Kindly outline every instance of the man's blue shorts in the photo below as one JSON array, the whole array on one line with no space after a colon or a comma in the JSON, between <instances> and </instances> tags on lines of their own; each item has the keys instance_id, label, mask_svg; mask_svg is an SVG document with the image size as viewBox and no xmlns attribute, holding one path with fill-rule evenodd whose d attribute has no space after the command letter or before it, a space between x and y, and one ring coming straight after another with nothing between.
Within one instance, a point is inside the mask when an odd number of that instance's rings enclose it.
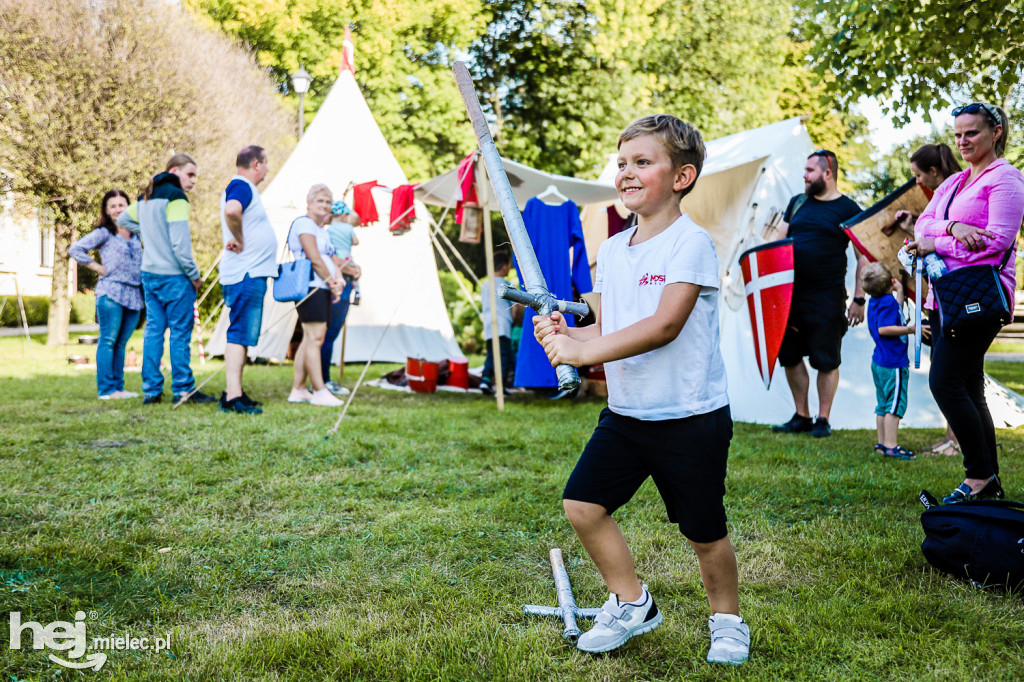
<instances>
[{"instance_id":1,"label":"man's blue shorts","mask_svg":"<svg viewBox=\"0 0 1024 682\"><path fill-rule=\"evenodd\" d=\"M902 418L906 412L908 401L907 397L909 380L909 367L893 368L882 367L872 362L872 374L876 390L876 398L877 402L875 414L881 416L889 414Z\"/></svg>"},{"instance_id":2,"label":"man's blue shorts","mask_svg":"<svg viewBox=\"0 0 1024 682\"><path fill-rule=\"evenodd\" d=\"M230 322L226 337L228 343L251 347L256 346L260 335L264 304L267 288L266 278L251 278L247 274L241 282L234 284L221 285L225 304L229 310L229 318Z\"/></svg>"}]
</instances>

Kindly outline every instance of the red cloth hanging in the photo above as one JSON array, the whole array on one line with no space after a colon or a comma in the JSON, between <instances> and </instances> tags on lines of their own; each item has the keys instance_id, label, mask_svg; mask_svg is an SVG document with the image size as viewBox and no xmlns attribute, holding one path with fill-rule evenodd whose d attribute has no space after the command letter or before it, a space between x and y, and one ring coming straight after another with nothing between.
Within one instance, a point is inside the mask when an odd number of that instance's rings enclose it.
<instances>
[{"instance_id":1,"label":"red cloth hanging","mask_svg":"<svg viewBox=\"0 0 1024 682\"><path fill-rule=\"evenodd\" d=\"M608 228L608 237L614 236L623 230L629 218L622 218L614 205L613 205L607 208Z\"/></svg>"},{"instance_id":2,"label":"red cloth hanging","mask_svg":"<svg viewBox=\"0 0 1024 682\"><path fill-rule=\"evenodd\" d=\"M358 184L353 187L353 205L352 209L360 218L360 225L364 226L378 221L379 217L371 192L372 188L377 187L384 187L375 180L369 182Z\"/></svg>"},{"instance_id":3,"label":"red cloth hanging","mask_svg":"<svg viewBox=\"0 0 1024 682\"><path fill-rule=\"evenodd\" d=\"M414 192L416 185L404 185L394 188L392 194L390 218L390 231L397 236L403 234L411 229L411 223L415 219L414 198Z\"/></svg>"},{"instance_id":4,"label":"red cloth hanging","mask_svg":"<svg viewBox=\"0 0 1024 682\"><path fill-rule=\"evenodd\" d=\"M475 162L476 152L472 152L463 159L459 164L457 168L457 176L461 192L462 200L458 201L456 206L455 219L456 224L462 224L463 220L463 207L464 203L478 203L478 197L475 185Z\"/></svg>"}]
</instances>

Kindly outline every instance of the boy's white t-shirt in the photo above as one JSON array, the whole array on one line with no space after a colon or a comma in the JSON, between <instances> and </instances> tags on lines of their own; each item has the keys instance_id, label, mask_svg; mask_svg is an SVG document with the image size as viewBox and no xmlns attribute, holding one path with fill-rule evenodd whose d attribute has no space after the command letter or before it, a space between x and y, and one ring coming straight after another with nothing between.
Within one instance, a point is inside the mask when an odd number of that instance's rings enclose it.
<instances>
[{"instance_id":1,"label":"boy's white t-shirt","mask_svg":"<svg viewBox=\"0 0 1024 682\"><path fill-rule=\"evenodd\" d=\"M653 315L657 310L664 287L673 283L690 283L701 286L700 295L680 334L666 346L640 355L605 363L609 408L615 413L644 420L665 420L704 414L728 405L726 370L720 350L720 335L718 313L718 261L712 239L704 229L692 221L687 213L660 234L640 244L628 245L637 228L617 234L605 241L599 249L594 290L601 294L601 335L610 334Z\"/></svg>"}]
</instances>

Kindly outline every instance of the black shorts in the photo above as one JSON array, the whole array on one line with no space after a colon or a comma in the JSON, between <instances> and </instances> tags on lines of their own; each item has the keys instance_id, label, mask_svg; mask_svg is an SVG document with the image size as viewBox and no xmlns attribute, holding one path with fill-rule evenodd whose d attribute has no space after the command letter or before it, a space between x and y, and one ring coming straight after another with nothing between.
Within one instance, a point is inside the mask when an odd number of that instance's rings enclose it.
<instances>
[{"instance_id":1,"label":"black shorts","mask_svg":"<svg viewBox=\"0 0 1024 682\"><path fill-rule=\"evenodd\" d=\"M296 309L301 322L306 323L329 322L331 313L331 295L330 290L321 288L310 289L314 293L297 305Z\"/></svg>"},{"instance_id":2,"label":"black shorts","mask_svg":"<svg viewBox=\"0 0 1024 682\"><path fill-rule=\"evenodd\" d=\"M631 499L647 478L652 477L665 504L670 522L678 524L682 534L691 541L702 543L714 542L727 536L726 515L723 501L729 444L733 433L730 409L725 406L709 413L673 420L645 421L616 414L607 408L602 411L596 428L567 483L562 498L601 505L611 514Z\"/></svg>"},{"instance_id":3,"label":"black shorts","mask_svg":"<svg viewBox=\"0 0 1024 682\"><path fill-rule=\"evenodd\" d=\"M786 368L800 364L804 357L808 357L811 367L816 370L828 372L837 369L841 363L841 343L848 327L846 315L845 292L840 295L819 296L793 300L787 328L778 356L780 365Z\"/></svg>"}]
</instances>

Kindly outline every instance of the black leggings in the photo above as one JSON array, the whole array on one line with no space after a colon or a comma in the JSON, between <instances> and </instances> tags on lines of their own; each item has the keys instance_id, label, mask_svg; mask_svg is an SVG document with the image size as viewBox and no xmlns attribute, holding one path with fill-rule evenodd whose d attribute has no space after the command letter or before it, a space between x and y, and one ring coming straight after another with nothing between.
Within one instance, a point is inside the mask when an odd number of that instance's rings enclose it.
<instances>
[{"instance_id":1,"label":"black leggings","mask_svg":"<svg viewBox=\"0 0 1024 682\"><path fill-rule=\"evenodd\" d=\"M960 444L967 478L986 479L999 473L994 425L984 395L984 356L1001 327L997 324L979 329L968 334L958 334L956 338L942 337L938 311L931 311L929 318L932 340L931 367L929 375L930 388L935 400Z\"/></svg>"}]
</instances>

